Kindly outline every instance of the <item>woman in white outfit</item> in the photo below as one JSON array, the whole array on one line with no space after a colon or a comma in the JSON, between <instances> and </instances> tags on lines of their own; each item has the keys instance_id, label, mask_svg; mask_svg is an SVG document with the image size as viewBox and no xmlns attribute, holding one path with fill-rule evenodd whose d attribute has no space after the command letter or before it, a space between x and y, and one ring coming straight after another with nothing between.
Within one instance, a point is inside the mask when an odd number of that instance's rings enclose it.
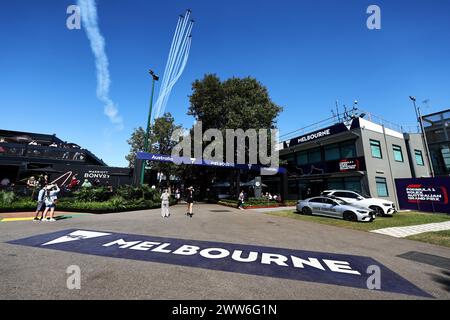
<instances>
[{"instance_id":1,"label":"woman in white outfit","mask_svg":"<svg viewBox=\"0 0 450 320\"><path fill-rule=\"evenodd\" d=\"M44 197L44 202L46 207L44 211L42 221L52 221L52 222L57 220L54 219L54 213L57 201L57 195L60 191L60 188L59 188L56 184L47 186ZM47 217L47 213L50 209L50 218L47 220L46 217Z\"/></svg>"},{"instance_id":2,"label":"woman in white outfit","mask_svg":"<svg viewBox=\"0 0 450 320\"><path fill-rule=\"evenodd\" d=\"M169 210L169 206L170 194L167 189L164 189L163 193L161 195L161 213L162 217L169 217L170 215Z\"/></svg>"}]
</instances>

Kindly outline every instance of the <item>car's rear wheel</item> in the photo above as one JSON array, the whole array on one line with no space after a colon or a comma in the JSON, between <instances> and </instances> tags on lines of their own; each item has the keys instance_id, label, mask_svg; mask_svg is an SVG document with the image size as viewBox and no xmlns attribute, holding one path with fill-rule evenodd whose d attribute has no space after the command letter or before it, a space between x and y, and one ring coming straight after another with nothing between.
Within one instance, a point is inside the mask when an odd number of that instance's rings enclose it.
<instances>
[{"instance_id":1,"label":"car's rear wheel","mask_svg":"<svg viewBox=\"0 0 450 320\"><path fill-rule=\"evenodd\" d=\"M355 215L353 212L347 211L348 212L344 212L343 216L344 220L349 221L357 221L356 213Z\"/></svg>"},{"instance_id":2,"label":"car's rear wheel","mask_svg":"<svg viewBox=\"0 0 450 320\"><path fill-rule=\"evenodd\" d=\"M305 215L310 215L312 214L312 210L308 207L303 207L302 209L302 213Z\"/></svg>"},{"instance_id":3,"label":"car's rear wheel","mask_svg":"<svg viewBox=\"0 0 450 320\"><path fill-rule=\"evenodd\" d=\"M384 216L384 212L382 208L378 206L370 206L369 208L375 212L377 216Z\"/></svg>"}]
</instances>

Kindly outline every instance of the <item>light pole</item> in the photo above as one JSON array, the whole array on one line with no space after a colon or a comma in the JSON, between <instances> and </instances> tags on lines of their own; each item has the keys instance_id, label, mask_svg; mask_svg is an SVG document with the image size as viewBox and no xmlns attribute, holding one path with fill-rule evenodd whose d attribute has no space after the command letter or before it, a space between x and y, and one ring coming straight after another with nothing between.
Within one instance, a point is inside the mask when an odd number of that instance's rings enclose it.
<instances>
[{"instance_id":1,"label":"light pole","mask_svg":"<svg viewBox=\"0 0 450 320\"><path fill-rule=\"evenodd\" d=\"M417 118L417 119L419 123L422 137L425 149L427 159L428 163L430 169L431 177L434 177L434 172L431 160L431 158L429 150L426 136L420 112L420 110L416 105L416 98L413 96L409 96L410 99L413 103Z\"/></svg>"},{"instance_id":2,"label":"light pole","mask_svg":"<svg viewBox=\"0 0 450 320\"><path fill-rule=\"evenodd\" d=\"M159 81L159 77L151 70L149 70L149 73L152 77L152 86L150 102L148 118L146 131L144 141L144 147L143 151L148 153L148 144L151 122L152 107L153 101L154 91L155 81ZM141 185L143 185L144 181L145 169L146 161L145 159L142 163L141 174Z\"/></svg>"}]
</instances>

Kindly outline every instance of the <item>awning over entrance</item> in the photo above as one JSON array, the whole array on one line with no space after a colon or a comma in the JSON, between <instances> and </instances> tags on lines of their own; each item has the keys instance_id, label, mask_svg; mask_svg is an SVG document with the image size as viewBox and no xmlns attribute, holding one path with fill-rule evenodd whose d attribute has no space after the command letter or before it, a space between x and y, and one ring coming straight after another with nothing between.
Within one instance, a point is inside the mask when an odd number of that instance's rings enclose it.
<instances>
[{"instance_id":1,"label":"awning over entrance","mask_svg":"<svg viewBox=\"0 0 450 320\"><path fill-rule=\"evenodd\" d=\"M263 174L275 174L284 173L287 171L281 167L267 167L255 164L239 164L209 160L208 159L196 158L180 157L148 153L144 152L137 152L136 157L138 160L142 160L164 162L167 162L177 164L204 166L223 168L236 169L254 171L259 171Z\"/></svg>"}]
</instances>

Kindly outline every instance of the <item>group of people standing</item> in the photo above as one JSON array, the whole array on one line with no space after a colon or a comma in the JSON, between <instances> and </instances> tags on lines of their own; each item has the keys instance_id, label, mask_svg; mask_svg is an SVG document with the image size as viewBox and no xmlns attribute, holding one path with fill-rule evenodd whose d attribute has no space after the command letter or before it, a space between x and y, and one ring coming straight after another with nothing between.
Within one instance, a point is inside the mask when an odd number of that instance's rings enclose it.
<instances>
[{"instance_id":1,"label":"group of people standing","mask_svg":"<svg viewBox=\"0 0 450 320\"><path fill-rule=\"evenodd\" d=\"M52 222L56 221L54 218L54 214L57 202L58 197L57 196L60 191L60 189L57 184L46 184L39 190L37 200L37 206L35 214L33 221L48 221ZM41 218L39 218L39 213L43 212ZM50 210L50 216L47 218L47 214Z\"/></svg>"},{"instance_id":2,"label":"group of people standing","mask_svg":"<svg viewBox=\"0 0 450 320\"><path fill-rule=\"evenodd\" d=\"M170 202L170 195L171 197L170 189L165 188L163 191L160 198L161 200L161 214L163 218L166 218L170 216L169 208ZM190 187L186 189L186 195L187 209L186 216L192 218L194 213L193 212L194 194L194 190L193 186L190 186ZM180 200L181 196L179 189L176 189L175 194L175 198L178 202Z\"/></svg>"},{"instance_id":3,"label":"group of people standing","mask_svg":"<svg viewBox=\"0 0 450 320\"><path fill-rule=\"evenodd\" d=\"M263 193L263 198L266 198L268 200L272 200L276 201L281 202L281 196L276 194L272 195L271 193L267 192L264 195Z\"/></svg>"}]
</instances>

